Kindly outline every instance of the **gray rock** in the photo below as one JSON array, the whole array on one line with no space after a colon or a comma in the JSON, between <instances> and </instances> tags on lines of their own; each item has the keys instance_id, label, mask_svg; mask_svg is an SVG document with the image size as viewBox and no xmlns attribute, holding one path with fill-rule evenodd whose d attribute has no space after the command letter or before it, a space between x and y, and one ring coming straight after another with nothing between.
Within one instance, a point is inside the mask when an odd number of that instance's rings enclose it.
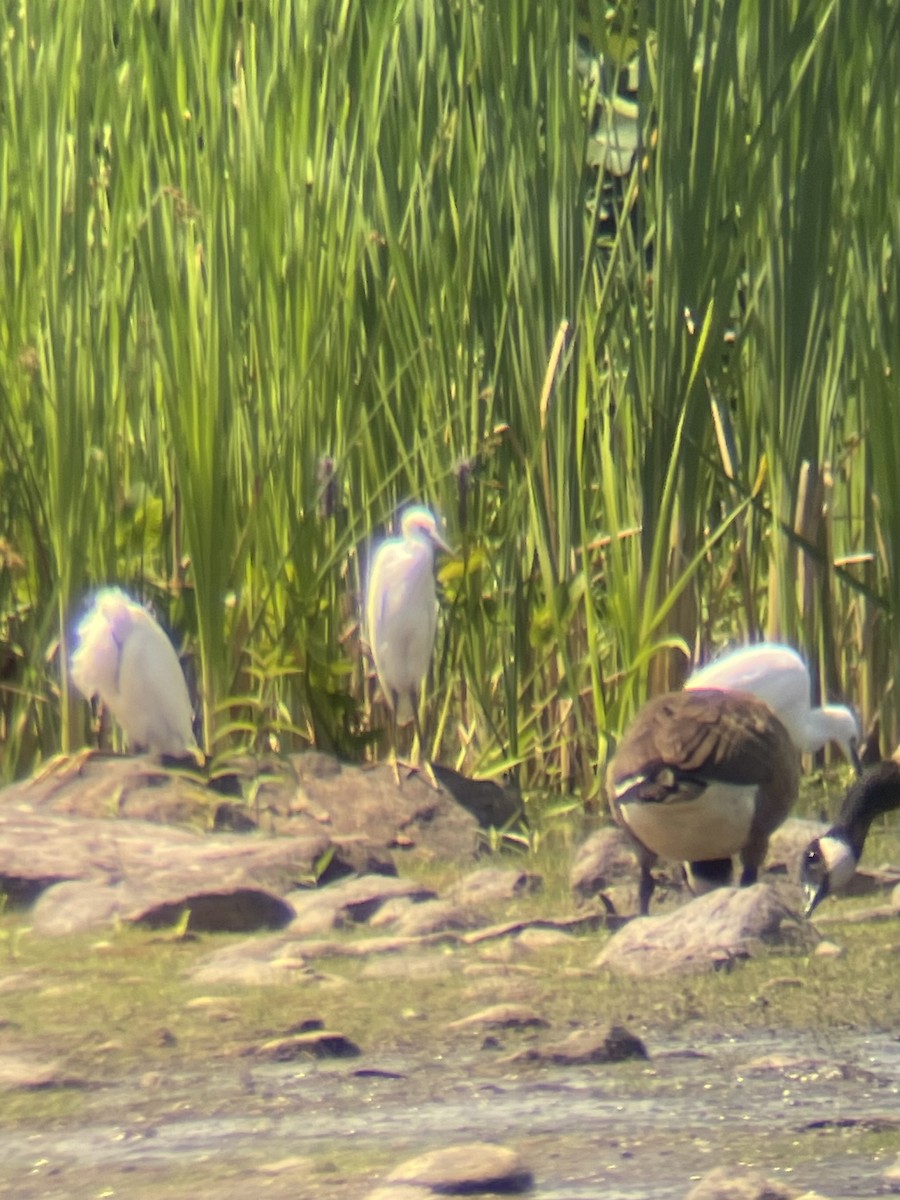
<instances>
[{"instance_id":1,"label":"gray rock","mask_svg":"<svg viewBox=\"0 0 900 1200\"><path fill-rule=\"evenodd\" d=\"M461 903L469 905L483 905L506 901L540 890L543 884L541 877L527 871L510 868L484 867L465 876L452 890L452 898Z\"/></svg>"},{"instance_id":2,"label":"gray rock","mask_svg":"<svg viewBox=\"0 0 900 1200\"><path fill-rule=\"evenodd\" d=\"M431 1188L405 1184L401 1183L380 1187L366 1194L365 1200L433 1200L435 1193Z\"/></svg>"},{"instance_id":3,"label":"gray rock","mask_svg":"<svg viewBox=\"0 0 900 1200\"><path fill-rule=\"evenodd\" d=\"M374 846L401 851L407 856L452 861L471 861L479 854L478 821L445 791L436 791L425 778L414 774L397 787L390 767L384 764L374 768L363 768L341 763L321 753L311 751L288 758L297 782L285 810L285 789L281 790L274 807L275 831L293 833L295 822L313 819L328 826L335 835L361 837Z\"/></svg>"},{"instance_id":4,"label":"gray rock","mask_svg":"<svg viewBox=\"0 0 900 1200\"><path fill-rule=\"evenodd\" d=\"M819 939L814 929L783 903L773 888L765 883L748 888L721 888L699 897L669 913L635 919L613 936L595 961L595 966L631 975L648 975L705 971L729 967L735 960L757 954L764 945L793 945L811 949Z\"/></svg>"},{"instance_id":5,"label":"gray rock","mask_svg":"<svg viewBox=\"0 0 900 1200\"><path fill-rule=\"evenodd\" d=\"M897 1155L895 1162L886 1168L882 1174L882 1178L885 1188L892 1193L900 1193L900 1154Z\"/></svg>"},{"instance_id":6,"label":"gray rock","mask_svg":"<svg viewBox=\"0 0 900 1200\"><path fill-rule=\"evenodd\" d=\"M686 1200L794 1200L802 1196L806 1200L817 1200L814 1193L801 1191L788 1185L770 1180L757 1171L741 1168L717 1167L710 1171L688 1192Z\"/></svg>"},{"instance_id":7,"label":"gray rock","mask_svg":"<svg viewBox=\"0 0 900 1200\"><path fill-rule=\"evenodd\" d=\"M532 1028L547 1028L550 1023L533 1010L523 1005L509 1003L494 1005L449 1023L447 1029L458 1030L474 1027L485 1028L519 1029Z\"/></svg>"},{"instance_id":8,"label":"gray rock","mask_svg":"<svg viewBox=\"0 0 900 1200\"><path fill-rule=\"evenodd\" d=\"M269 1040L251 1049L254 1056L270 1061L287 1062L303 1057L326 1058L335 1058L358 1057L361 1053L359 1047L343 1034L333 1031L315 1029L309 1031Z\"/></svg>"},{"instance_id":9,"label":"gray rock","mask_svg":"<svg viewBox=\"0 0 900 1200\"><path fill-rule=\"evenodd\" d=\"M293 918L293 909L276 894L249 884L229 886L223 884L218 890L192 875L164 877L138 877L132 881L89 880L57 884L43 893L34 907L32 925L36 932L46 935L63 935L122 922L152 928L170 927L187 915L186 929L192 932L245 932L283 927Z\"/></svg>"},{"instance_id":10,"label":"gray rock","mask_svg":"<svg viewBox=\"0 0 900 1200\"><path fill-rule=\"evenodd\" d=\"M450 901L436 899L414 904L409 904L395 916L391 926L397 934L412 937L450 931L463 931L477 928L482 923L480 914L472 908L455 904Z\"/></svg>"},{"instance_id":11,"label":"gray rock","mask_svg":"<svg viewBox=\"0 0 900 1200\"><path fill-rule=\"evenodd\" d=\"M218 985L267 986L310 982L319 978L308 965L302 940L277 934L266 936L257 936L234 945L223 946L196 962L189 971L189 976L194 982L206 985Z\"/></svg>"},{"instance_id":12,"label":"gray rock","mask_svg":"<svg viewBox=\"0 0 900 1200\"><path fill-rule=\"evenodd\" d=\"M578 898L586 900L617 884L633 880L636 874L635 855L626 835L617 825L596 830L578 849L570 870L569 882L571 888Z\"/></svg>"},{"instance_id":13,"label":"gray rock","mask_svg":"<svg viewBox=\"0 0 900 1200\"><path fill-rule=\"evenodd\" d=\"M284 898L296 913L291 929L296 933L322 932L328 929L341 928L350 924L365 924L387 901L401 898L416 902L435 899L435 893L429 889L409 880L374 875L341 880L322 888L292 891Z\"/></svg>"},{"instance_id":14,"label":"gray rock","mask_svg":"<svg viewBox=\"0 0 900 1200\"><path fill-rule=\"evenodd\" d=\"M366 920L390 895L401 893L420 900L434 893L407 883L377 894L375 884L357 884L357 898L309 900L311 888L294 894L299 884L320 884L356 873L397 875L388 847L450 860L474 858L478 830L474 818L444 793L415 778L396 788L389 769L365 771L315 753L246 767L245 785L256 770L255 803L244 807L256 823L284 836L259 837L233 833L204 833L159 822L176 821L209 829L211 815L221 807L222 797L202 785L195 775L171 772L145 758L93 756L77 771L69 765L0 791L0 887L13 905L31 904L41 897L35 911L35 928L44 933L69 933L119 921L161 925L188 912L191 929L244 931L281 927L294 917L293 899L307 912L307 932L323 932L341 922Z\"/></svg>"},{"instance_id":15,"label":"gray rock","mask_svg":"<svg viewBox=\"0 0 900 1200\"><path fill-rule=\"evenodd\" d=\"M21 1055L2 1053L0 1057L0 1091L14 1091L18 1090L31 1091L64 1088L80 1088L88 1086L88 1081L80 1077L67 1074L57 1061L40 1060Z\"/></svg>"},{"instance_id":16,"label":"gray rock","mask_svg":"<svg viewBox=\"0 0 900 1200\"><path fill-rule=\"evenodd\" d=\"M365 964L360 972L360 979L397 979L401 980L432 978L444 978L459 971L459 964L456 958L445 953L417 953L408 947L402 955L396 954L381 955L372 959Z\"/></svg>"},{"instance_id":17,"label":"gray rock","mask_svg":"<svg viewBox=\"0 0 900 1200\"><path fill-rule=\"evenodd\" d=\"M170 771L148 758L94 755L77 770L60 766L0 791L0 809L23 814L138 820L210 830L223 823L225 809L230 814L225 824L277 834L319 839L343 845L345 855L402 848L405 854L459 861L474 860L478 851L478 821L445 791L436 791L426 780L413 776L397 788L390 767L361 768L313 751L283 759L236 760L228 788L238 799L215 790L223 781L205 783L201 776Z\"/></svg>"},{"instance_id":18,"label":"gray rock","mask_svg":"<svg viewBox=\"0 0 900 1200\"><path fill-rule=\"evenodd\" d=\"M533 1185L533 1176L519 1154L512 1149L491 1143L473 1142L444 1148L423 1154L402 1164L389 1173L386 1180L390 1184L402 1184L426 1188L441 1195L465 1195L488 1192L517 1193L528 1190Z\"/></svg>"},{"instance_id":19,"label":"gray rock","mask_svg":"<svg viewBox=\"0 0 900 1200\"><path fill-rule=\"evenodd\" d=\"M513 1056L513 1061L533 1061L546 1062L562 1066L600 1064L623 1061L634 1058L646 1059L648 1055L643 1042L623 1026L609 1025L596 1029L577 1029L560 1041L529 1048Z\"/></svg>"}]
</instances>

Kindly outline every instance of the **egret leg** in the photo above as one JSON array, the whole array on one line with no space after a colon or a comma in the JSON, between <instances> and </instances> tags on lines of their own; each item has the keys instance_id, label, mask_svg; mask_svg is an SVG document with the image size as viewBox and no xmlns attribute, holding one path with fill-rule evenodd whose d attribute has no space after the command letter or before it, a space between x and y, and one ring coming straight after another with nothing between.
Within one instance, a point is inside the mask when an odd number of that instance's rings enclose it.
<instances>
[{"instance_id":1,"label":"egret leg","mask_svg":"<svg viewBox=\"0 0 900 1200\"><path fill-rule=\"evenodd\" d=\"M397 692L392 690L388 707L390 711L389 716L391 752L391 764L396 786L401 787L398 753L398 728L396 714L399 698Z\"/></svg>"},{"instance_id":2,"label":"egret leg","mask_svg":"<svg viewBox=\"0 0 900 1200\"><path fill-rule=\"evenodd\" d=\"M414 691L411 695L413 711L415 733L418 751L416 764L417 768L424 771L432 788L436 791L442 790L434 774L430 761L425 757L423 761L425 743L422 731L418 707L418 699Z\"/></svg>"}]
</instances>

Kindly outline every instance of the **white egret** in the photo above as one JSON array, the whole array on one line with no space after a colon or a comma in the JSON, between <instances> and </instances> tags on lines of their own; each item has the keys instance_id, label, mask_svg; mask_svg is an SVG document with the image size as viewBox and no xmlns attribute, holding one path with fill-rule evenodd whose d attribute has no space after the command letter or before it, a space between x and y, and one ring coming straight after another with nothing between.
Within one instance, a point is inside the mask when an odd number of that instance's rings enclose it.
<instances>
[{"instance_id":1,"label":"white egret","mask_svg":"<svg viewBox=\"0 0 900 1200\"><path fill-rule=\"evenodd\" d=\"M847 885L857 869L871 823L878 815L900 808L900 763L889 760L879 764L868 771L850 787L842 804L837 822L824 834L812 841L803 854L800 877L807 899L806 916L810 915L826 896Z\"/></svg>"},{"instance_id":2,"label":"white egret","mask_svg":"<svg viewBox=\"0 0 900 1200\"><path fill-rule=\"evenodd\" d=\"M78 645L71 658L72 681L88 700L97 695L119 723L131 746L174 757L193 756L201 765L204 759L193 735L191 702L183 673L172 643L147 610L133 601L119 588L102 588L77 628Z\"/></svg>"},{"instance_id":3,"label":"white egret","mask_svg":"<svg viewBox=\"0 0 900 1200\"><path fill-rule=\"evenodd\" d=\"M791 647L774 643L760 643L745 646L725 654L693 672L683 686L689 690L712 688L750 693L767 703L784 724L801 753L814 753L830 741L836 742L859 773L860 765L858 746L860 737L859 723L854 713L847 706L830 704L817 708L811 707L811 681L808 668L801 656Z\"/></svg>"},{"instance_id":4,"label":"white egret","mask_svg":"<svg viewBox=\"0 0 900 1200\"><path fill-rule=\"evenodd\" d=\"M436 548L453 553L440 534L435 516L423 506L407 508L402 518L400 536L385 539L374 553L368 579L366 609L367 635L380 685L392 715L391 735L395 778L400 781L397 753L397 727L413 721L421 754L423 741L419 718L419 692L431 660L437 623L437 601L434 576L434 553Z\"/></svg>"},{"instance_id":5,"label":"white egret","mask_svg":"<svg viewBox=\"0 0 900 1200\"><path fill-rule=\"evenodd\" d=\"M743 866L741 886L755 882L773 831L784 821L799 792L799 755L787 730L768 705L749 695L711 689L666 693L647 703L625 733L607 770L606 791L612 814L630 836L640 864L639 911L646 915L655 885L651 869L659 857L690 863L689 876L713 886L730 881L732 856L739 853Z\"/></svg>"}]
</instances>

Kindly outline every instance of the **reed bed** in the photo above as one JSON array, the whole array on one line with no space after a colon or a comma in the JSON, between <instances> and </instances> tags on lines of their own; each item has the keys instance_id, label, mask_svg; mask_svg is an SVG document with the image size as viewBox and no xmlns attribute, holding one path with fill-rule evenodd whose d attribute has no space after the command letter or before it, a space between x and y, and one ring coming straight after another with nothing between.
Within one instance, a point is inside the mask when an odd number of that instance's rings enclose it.
<instances>
[{"instance_id":1,"label":"reed bed","mask_svg":"<svg viewBox=\"0 0 900 1200\"><path fill-rule=\"evenodd\" d=\"M308 0L282 4L211 0L17 0L5 3L0 132L0 737L7 779L87 740L89 714L67 678L73 625L92 587L115 581L152 605L181 649L211 752L321 747L355 759L376 754L381 719L358 623L368 550L411 498L440 510L460 558L443 566L442 622L429 697L431 751L470 773L517 772L522 787L594 803L608 748L648 691L679 682L691 662L730 642L763 635L791 640L811 659L821 691L848 698L892 747L900 737L900 210L899 9L888 1L792 0L760 7L731 0L677 0L655 6L442 0ZM624 176L597 137L604 115L615 131L627 66L636 64L636 151Z\"/></svg>"}]
</instances>

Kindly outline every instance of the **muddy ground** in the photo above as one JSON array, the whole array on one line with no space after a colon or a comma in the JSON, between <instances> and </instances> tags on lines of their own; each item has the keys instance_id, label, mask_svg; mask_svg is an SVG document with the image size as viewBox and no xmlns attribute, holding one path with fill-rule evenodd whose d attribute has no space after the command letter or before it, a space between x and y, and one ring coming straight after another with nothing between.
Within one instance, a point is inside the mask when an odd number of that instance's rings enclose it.
<instances>
[{"instance_id":1,"label":"muddy ground","mask_svg":"<svg viewBox=\"0 0 900 1200\"><path fill-rule=\"evenodd\" d=\"M280 987L208 987L190 981L189 968L235 937L119 930L101 937L39 938L29 931L27 912L6 914L0 928L0 1193L29 1200L80 1197L235 1199L248 1196L361 1200L398 1163L425 1150L471 1140L497 1141L518 1150L535 1176L533 1195L544 1200L582 1200L602 1196L680 1198L712 1166L752 1164L774 1177L834 1199L881 1195L883 1174L900 1148L897 921L852 921L871 900L833 900L823 918L834 956L778 952L700 977L646 980L616 979L592 967L607 932L427 948L418 954L327 959ZM525 1060L520 1052L611 1020L623 1024L645 1042L648 1060L564 1066ZM267 1043L318 1023L343 1035L360 1049L358 1056L270 1061ZM545 1024L520 1019L511 1027L453 1023L499 1003L518 1005ZM562 890L550 886L543 894L499 906L496 918L563 906Z\"/></svg>"}]
</instances>

